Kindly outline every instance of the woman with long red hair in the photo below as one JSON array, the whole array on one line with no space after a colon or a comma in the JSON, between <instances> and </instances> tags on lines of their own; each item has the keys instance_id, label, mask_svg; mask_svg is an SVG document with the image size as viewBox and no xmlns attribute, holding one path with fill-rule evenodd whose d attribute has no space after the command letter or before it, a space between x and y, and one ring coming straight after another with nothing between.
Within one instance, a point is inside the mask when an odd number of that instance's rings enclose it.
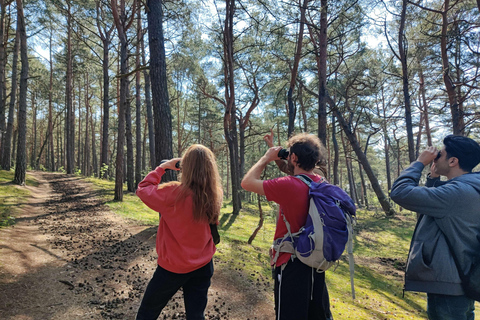
<instances>
[{"instance_id":1,"label":"woman with long red hair","mask_svg":"<svg viewBox=\"0 0 480 320\"><path fill-rule=\"evenodd\" d=\"M139 185L136 193L143 202L150 208L160 213L160 220L156 240L156 250L158 255L157 268L145 291L137 316L136 320L157 319L163 309L171 298L179 289L183 288L185 308L187 319L205 319L204 313L207 303L207 294L213 272L213 265L212 258L216 249L210 226L216 227L223 198L222 187L214 154L203 145L196 144L189 147L182 158L175 158L161 163L156 169L149 173ZM168 170L181 170L180 182L177 181L159 184L164 173ZM180 168L175 167L180 162Z\"/></svg>"}]
</instances>

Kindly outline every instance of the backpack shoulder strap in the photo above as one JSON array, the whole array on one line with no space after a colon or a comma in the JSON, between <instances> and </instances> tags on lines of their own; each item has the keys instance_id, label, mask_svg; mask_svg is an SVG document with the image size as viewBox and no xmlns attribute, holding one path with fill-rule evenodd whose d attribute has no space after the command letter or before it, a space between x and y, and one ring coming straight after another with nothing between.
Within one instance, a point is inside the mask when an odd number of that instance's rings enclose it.
<instances>
[{"instance_id":1,"label":"backpack shoulder strap","mask_svg":"<svg viewBox=\"0 0 480 320\"><path fill-rule=\"evenodd\" d=\"M295 175L294 177L300 180L305 183L309 188L312 182L313 184L313 180L311 178L304 174L299 174L301 175Z\"/></svg>"}]
</instances>

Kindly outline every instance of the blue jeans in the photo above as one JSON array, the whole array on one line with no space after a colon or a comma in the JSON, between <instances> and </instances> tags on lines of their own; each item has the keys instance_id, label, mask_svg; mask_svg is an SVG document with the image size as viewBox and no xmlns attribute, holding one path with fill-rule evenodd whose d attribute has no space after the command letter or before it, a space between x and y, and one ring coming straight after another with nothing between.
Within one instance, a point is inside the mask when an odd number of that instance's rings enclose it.
<instances>
[{"instance_id":1,"label":"blue jeans","mask_svg":"<svg viewBox=\"0 0 480 320\"><path fill-rule=\"evenodd\" d=\"M189 273L183 274L179 274L168 271L159 266L157 268L147 287L137 314L136 320L156 320L167 303L178 290L183 286L184 301L187 320L205 320L204 311L207 304L207 295L213 273L213 262L211 261L207 265Z\"/></svg>"},{"instance_id":2,"label":"blue jeans","mask_svg":"<svg viewBox=\"0 0 480 320\"><path fill-rule=\"evenodd\" d=\"M475 307L474 304L475 301L464 296L455 296L427 293L427 312L429 320L474 320L475 315L474 314Z\"/></svg>"}]
</instances>

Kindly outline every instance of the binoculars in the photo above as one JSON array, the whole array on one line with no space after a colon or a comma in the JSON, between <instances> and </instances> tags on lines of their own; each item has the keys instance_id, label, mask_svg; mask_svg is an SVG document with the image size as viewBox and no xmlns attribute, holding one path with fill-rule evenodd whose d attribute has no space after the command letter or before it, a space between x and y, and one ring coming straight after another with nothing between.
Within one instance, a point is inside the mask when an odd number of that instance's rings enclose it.
<instances>
[{"instance_id":1,"label":"binoculars","mask_svg":"<svg viewBox=\"0 0 480 320\"><path fill-rule=\"evenodd\" d=\"M178 170L180 167L180 161L178 161L175 165L175 166ZM170 160L161 160L160 163L161 164L166 162ZM165 170L169 170L171 169L167 169Z\"/></svg>"},{"instance_id":2,"label":"binoculars","mask_svg":"<svg viewBox=\"0 0 480 320\"><path fill-rule=\"evenodd\" d=\"M277 154L279 158L287 160L286 159L288 158L289 152L287 149L282 149L277 153L279 154Z\"/></svg>"}]
</instances>

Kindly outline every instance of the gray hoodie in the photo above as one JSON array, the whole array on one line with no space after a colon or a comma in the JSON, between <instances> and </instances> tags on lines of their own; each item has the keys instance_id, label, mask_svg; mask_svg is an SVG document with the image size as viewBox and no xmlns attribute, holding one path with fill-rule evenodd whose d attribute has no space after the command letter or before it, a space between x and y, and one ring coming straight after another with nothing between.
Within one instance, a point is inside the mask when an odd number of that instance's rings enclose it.
<instances>
[{"instance_id":1,"label":"gray hoodie","mask_svg":"<svg viewBox=\"0 0 480 320\"><path fill-rule=\"evenodd\" d=\"M480 173L470 173L459 176L442 183L438 183L438 179L428 179L426 188L418 185L424 165L420 162L416 161L399 176L392 186L390 195L393 201L405 208L416 212L420 214L412 239L407 264L405 279L405 290L452 295L464 295L458 271L444 236L449 239L463 272L468 273L471 267L472 262L480 258Z\"/></svg>"}]
</instances>

